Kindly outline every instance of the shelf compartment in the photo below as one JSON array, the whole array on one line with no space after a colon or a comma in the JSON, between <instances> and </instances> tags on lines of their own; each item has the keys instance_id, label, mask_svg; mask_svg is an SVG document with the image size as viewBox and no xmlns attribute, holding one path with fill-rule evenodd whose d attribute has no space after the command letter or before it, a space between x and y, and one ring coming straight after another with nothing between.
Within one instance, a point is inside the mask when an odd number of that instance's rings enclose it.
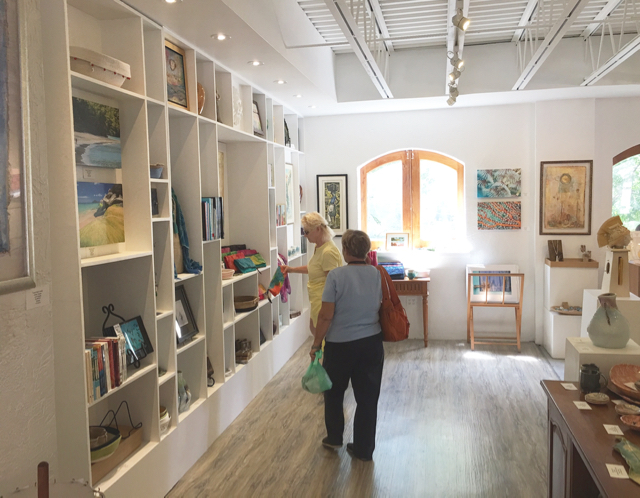
<instances>
[{"instance_id":1,"label":"shelf compartment","mask_svg":"<svg viewBox=\"0 0 640 498\"><path fill-rule=\"evenodd\" d=\"M146 91L147 97L152 98L160 102L166 101L166 75L164 69L164 42L161 28L145 19L143 22L143 35L146 83Z\"/></svg>"},{"instance_id":2,"label":"shelf compartment","mask_svg":"<svg viewBox=\"0 0 640 498\"><path fill-rule=\"evenodd\" d=\"M134 92L105 83L95 79L73 71L70 71L71 82L72 88L104 97L121 102L124 101L135 101L142 102L145 100L143 96Z\"/></svg>"},{"instance_id":3,"label":"shelf compartment","mask_svg":"<svg viewBox=\"0 0 640 498\"><path fill-rule=\"evenodd\" d=\"M197 274L185 273L178 274L178 279L174 278L174 283L176 284L183 283L192 279L200 277L202 274L202 272Z\"/></svg>"},{"instance_id":4,"label":"shelf compartment","mask_svg":"<svg viewBox=\"0 0 640 498\"><path fill-rule=\"evenodd\" d=\"M159 402L158 407L163 406L166 408L171 418L167 431L164 435L160 433L160 438L164 439L171 431L177 427L178 420L177 401L177 382L175 373L159 386ZM166 373L165 377L169 375Z\"/></svg>"},{"instance_id":5,"label":"shelf compartment","mask_svg":"<svg viewBox=\"0 0 640 498\"><path fill-rule=\"evenodd\" d=\"M156 370L156 364L149 364L142 368L135 370L130 365L128 368L128 376L126 381L119 386L110 390L104 395L99 399L90 403L87 403L87 406L90 407L101 404L111 396L115 394L119 391L124 389L141 378L149 372L149 371Z\"/></svg>"},{"instance_id":6,"label":"shelf compartment","mask_svg":"<svg viewBox=\"0 0 640 498\"><path fill-rule=\"evenodd\" d=\"M191 393L191 401L189 410L179 414L179 421L183 420L184 416L195 409L207 396L206 373L206 364L205 343L203 338L194 343L191 347L178 352L178 371L181 372L186 384L188 385ZM176 383L179 384L179 372ZM178 386L176 385L176 397ZM179 398L175 397L179 402Z\"/></svg>"},{"instance_id":7,"label":"shelf compartment","mask_svg":"<svg viewBox=\"0 0 640 498\"><path fill-rule=\"evenodd\" d=\"M151 183L157 183L161 180L168 184L169 172L167 149L167 125L165 107L147 103L148 129L149 153L149 164L163 164L164 166L161 179L151 179ZM166 212L170 213L170 209Z\"/></svg>"},{"instance_id":8,"label":"shelf compartment","mask_svg":"<svg viewBox=\"0 0 640 498\"><path fill-rule=\"evenodd\" d=\"M129 64L131 72L131 78L124 81L122 88L140 95L145 95L143 35L142 19L133 11L114 2L92 2L73 0L68 3L67 13L69 46L76 46L92 50L99 53L107 55Z\"/></svg>"},{"instance_id":9,"label":"shelf compartment","mask_svg":"<svg viewBox=\"0 0 640 498\"><path fill-rule=\"evenodd\" d=\"M163 375L158 377L158 386L162 386L168 382L175 378L176 374L175 370L174 372L168 372Z\"/></svg>"},{"instance_id":10,"label":"shelf compartment","mask_svg":"<svg viewBox=\"0 0 640 498\"><path fill-rule=\"evenodd\" d=\"M224 143L247 142L265 143L264 139L239 129L234 128L222 123L218 123L218 140Z\"/></svg>"},{"instance_id":11,"label":"shelf compartment","mask_svg":"<svg viewBox=\"0 0 640 498\"><path fill-rule=\"evenodd\" d=\"M196 61L197 83L201 84L203 88L205 97L204 103L204 107L200 115L214 121L216 120L216 99L214 71L215 71L214 63L205 57L198 53L196 53ZM197 92L195 96L197 104Z\"/></svg>"},{"instance_id":12,"label":"shelf compartment","mask_svg":"<svg viewBox=\"0 0 640 498\"><path fill-rule=\"evenodd\" d=\"M216 384L220 384L224 382L224 339L222 331L223 329L223 292L221 284L220 246L218 241L213 241L219 244L209 244L204 247L204 258L206 271L204 279L205 287L205 308L206 322L207 354L214 370L214 377Z\"/></svg>"},{"instance_id":13,"label":"shelf compartment","mask_svg":"<svg viewBox=\"0 0 640 498\"><path fill-rule=\"evenodd\" d=\"M205 337L204 334L200 336L200 331L197 336L196 336L191 340L187 342L182 345L178 346L177 351L178 356L179 356L187 351L192 348L196 346L201 342L204 341Z\"/></svg>"},{"instance_id":14,"label":"shelf compartment","mask_svg":"<svg viewBox=\"0 0 640 498\"><path fill-rule=\"evenodd\" d=\"M232 376L235 372L235 349L234 328L232 324L224 328L224 370L225 382L231 377L227 375L227 368L230 372Z\"/></svg>"},{"instance_id":15,"label":"shelf compartment","mask_svg":"<svg viewBox=\"0 0 640 498\"><path fill-rule=\"evenodd\" d=\"M158 379L162 383L162 378L175 374L176 368L176 336L174 328L174 321L170 320L163 320L157 323L157 364L158 368L162 368L168 372Z\"/></svg>"},{"instance_id":16,"label":"shelf compartment","mask_svg":"<svg viewBox=\"0 0 640 498\"><path fill-rule=\"evenodd\" d=\"M165 311L161 310L157 310L156 320L157 322L172 316L173 314L173 310L169 310Z\"/></svg>"},{"instance_id":17,"label":"shelf compartment","mask_svg":"<svg viewBox=\"0 0 640 498\"><path fill-rule=\"evenodd\" d=\"M128 260L148 257L152 255L151 251L123 251L123 252L99 256L83 258L81 261L81 267L84 268L121 262Z\"/></svg>"},{"instance_id":18,"label":"shelf compartment","mask_svg":"<svg viewBox=\"0 0 640 498\"><path fill-rule=\"evenodd\" d=\"M173 311L174 296L173 279L173 266L171 258L172 236L171 223L153 223L153 232L154 273L156 296L156 309L171 312Z\"/></svg>"}]
</instances>

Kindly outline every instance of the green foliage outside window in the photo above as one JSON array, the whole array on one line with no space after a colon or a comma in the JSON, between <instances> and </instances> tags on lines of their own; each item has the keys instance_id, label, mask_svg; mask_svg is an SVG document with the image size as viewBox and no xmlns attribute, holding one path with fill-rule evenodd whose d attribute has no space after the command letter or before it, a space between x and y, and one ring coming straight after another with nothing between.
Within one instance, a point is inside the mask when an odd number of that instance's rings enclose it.
<instances>
[{"instance_id":1,"label":"green foliage outside window","mask_svg":"<svg viewBox=\"0 0 640 498\"><path fill-rule=\"evenodd\" d=\"M640 223L640 154L626 159L613 166L612 191L612 216L619 215L626 228L633 231Z\"/></svg>"}]
</instances>

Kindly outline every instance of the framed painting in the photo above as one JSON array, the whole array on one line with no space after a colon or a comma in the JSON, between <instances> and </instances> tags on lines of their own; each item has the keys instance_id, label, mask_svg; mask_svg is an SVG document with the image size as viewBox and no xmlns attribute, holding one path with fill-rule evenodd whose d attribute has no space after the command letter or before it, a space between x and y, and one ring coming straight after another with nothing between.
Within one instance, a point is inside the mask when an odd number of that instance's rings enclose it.
<instances>
[{"instance_id":1,"label":"framed painting","mask_svg":"<svg viewBox=\"0 0 640 498\"><path fill-rule=\"evenodd\" d=\"M317 189L318 213L324 217L337 236L341 236L348 228L348 190L347 175L317 175Z\"/></svg>"},{"instance_id":2,"label":"framed painting","mask_svg":"<svg viewBox=\"0 0 640 498\"><path fill-rule=\"evenodd\" d=\"M198 328L186 292L184 285L178 285L175 289L175 328L177 343L181 344L189 339L198 333Z\"/></svg>"},{"instance_id":3,"label":"framed painting","mask_svg":"<svg viewBox=\"0 0 640 498\"><path fill-rule=\"evenodd\" d=\"M477 198L509 198L521 196L521 168L515 169L487 169L477 170Z\"/></svg>"},{"instance_id":4,"label":"framed painting","mask_svg":"<svg viewBox=\"0 0 640 498\"><path fill-rule=\"evenodd\" d=\"M264 137L264 132L258 104L256 101L253 101L252 106L253 128L254 135L261 136L259 137Z\"/></svg>"},{"instance_id":5,"label":"framed painting","mask_svg":"<svg viewBox=\"0 0 640 498\"><path fill-rule=\"evenodd\" d=\"M293 170L293 165L289 163L285 163L285 210L286 224L293 223L294 221L294 193Z\"/></svg>"},{"instance_id":6,"label":"framed painting","mask_svg":"<svg viewBox=\"0 0 640 498\"><path fill-rule=\"evenodd\" d=\"M503 279L504 281L504 295L505 303L518 303L520 299L520 284L517 277L511 277L503 278L499 276L483 276L472 277L471 302L485 302L485 298L488 303L501 303L503 294ZM493 273L502 274L519 273L519 269L518 265L504 264L495 264L491 265L477 264L468 264L466 270L467 275L470 273Z\"/></svg>"},{"instance_id":7,"label":"framed painting","mask_svg":"<svg viewBox=\"0 0 640 498\"><path fill-rule=\"evenodd\" d=\"M109 106L79 98L73 96L73 113L76 166L97 167L117 169L122 168L119 109Z\"/></svg>"},{"instance_id":8,"label":"framed painting","mask_svg":"<svg viewBox=\"0 0 640 498\"><path fill-rule=\"evenodd\" d=\"M33 232L31 202L31 171L30 114L29 110L26 38L26 27L23 2L0 0L0 86L0 293L8 293L35 286L35 273L33 251Z\"/></svg>"},{"instance_id":9,"label":"framed painting","mask_svg":"<svg viewBox=\"0 0 640 498\"><path fill-rule=\"evenodd\" d=\"M125 241L123 194L122 184L77 182L77 191L80 247L82 248L121 243Z\"/></svg>"},{"instance_id":10,"label":"framed painting","mask_svg":"<svg viewBox=\"0 0 640 498\"><path fill-rule=\"evenodd\" d=\"M592 173L593 161L589 160L581 161L557 161L541 162L540 183L540 235L591 235Z\"/></svg>"},{"instance_id":11,"label":"framed painting","mask_svg":"<svg viewBox=\"0 0 640 498\"><path fill-rule=\"evenodd\" d=\"M408 231L401 233L386 233L386 242L385 249L388 251L394 251L399 250L410 249L410 240Z\"/></svg>"},{"instance_id":12,"label":"framed painting","mask_svg":"<svg viewBox=\"0 0 640 498\"><path fill-rule=\"evenodd\" d=\"M187 71L185 57L185 51L180 47L165 39L166 78L167 76L167 96L169 103L185 109L189 109L189 101Z\"/></svg>"}]
</instances>

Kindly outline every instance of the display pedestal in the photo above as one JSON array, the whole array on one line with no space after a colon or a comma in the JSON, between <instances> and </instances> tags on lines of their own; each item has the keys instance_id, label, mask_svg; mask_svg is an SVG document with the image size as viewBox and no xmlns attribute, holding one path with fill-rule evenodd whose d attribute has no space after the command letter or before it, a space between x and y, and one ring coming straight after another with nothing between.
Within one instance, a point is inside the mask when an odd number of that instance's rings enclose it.
<instances>
[{"instance_id":1,"label":"display pedestal","mask_svg":"<svg viewBox=\"0 0 640 498\"><path fill-rule=\"evenodd\" d=\"M632 294L628 297L616 297L616 303L619 310L628 320L630 328L630 338L640 344L640 298ZM598 307L598 302L597 297L606 291L599 289L585 289L583 295L582 308L583 308L580 332L580 337L588 337L587 328Z\"/></svg>"},{"instance_id":2,"label":"display pedestal","mask_svg":"<svg viewBox=\"0 0 640 498\"><path fill-rule=\"evenodd\" d=\"M598 262L591 260L584 262L580 259L572 259L566 258L561 262L546 260L545 267L543 342L544 347L554 359L565 359L565 345L567 338L580 336L581 315L563 315L550 311L551 306L558 306L565 302L572 306L578 306L582 303L583 295L583 290L597 286L598 280Z\"/></svg>"},{"instance_id":3,"label":"display pedestal","mask_svg":"<svg viewBox=\"0 0 640 498\"><path fill-rule=\"evenodd\" d=\"M596 347L588 337L573 337L566 340L566 353L564 375L564 381L579 382L579 377L580 365L585 364L592 363L598 366L602 374L608 379L610 370L614 365L624 363L629 364L640 365L640 346L632 340L629 340L626 347L621 349L608 349Z\"/></svg>"},{"instance_id":4,"label":"display pedestal","mask_svg":"<svg viewBox=\"0 0 640 498\"><path fill-rule=\"evenodd\" d=\"M603 279L602 286L602 293L615 293L618 298L629 297L629 249L611 249L607 251L606 256Z\"/></svg>"}]
</instances>

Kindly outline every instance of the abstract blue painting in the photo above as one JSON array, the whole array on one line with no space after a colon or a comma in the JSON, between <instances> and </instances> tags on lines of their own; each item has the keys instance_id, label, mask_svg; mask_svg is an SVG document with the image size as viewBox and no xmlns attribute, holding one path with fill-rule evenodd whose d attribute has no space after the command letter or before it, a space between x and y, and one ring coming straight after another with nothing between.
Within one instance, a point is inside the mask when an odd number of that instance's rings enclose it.
<instances>
[{"instance_id":1,"label":"abstract blue painting","mask_svg":"<svg viewBox=\"0 0 640 498\"><path fill-rule=\"evenodd\" d=\"M0 0L0 254L8 252L10 248L9 237L9 217L8 206L10 198L9 195L9 160L8 151L9 139L8 135L9 131L8 120L9 120L8 109L9 100L8 95L9 90L8 81L8 54L7 50L8 42L8 33L7 10L6 0Z\"/></svg>"}]
</instances>

